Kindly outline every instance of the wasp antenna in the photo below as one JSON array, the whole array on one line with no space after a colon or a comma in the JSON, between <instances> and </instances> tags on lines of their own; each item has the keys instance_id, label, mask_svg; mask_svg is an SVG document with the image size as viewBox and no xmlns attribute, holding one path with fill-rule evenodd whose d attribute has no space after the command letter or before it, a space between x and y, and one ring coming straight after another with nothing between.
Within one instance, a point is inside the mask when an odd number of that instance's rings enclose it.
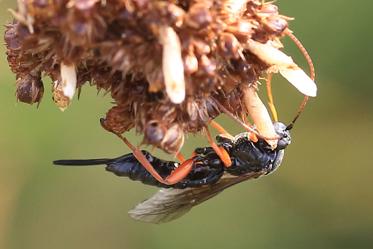
<instances>
[{"instance_id":1,"label":"wasp antenna","mask_svg":"<svg viewBox=\"0 0 373 249\"><path fill-rule=\"evenodd\" d=\"M285 32L285 34L289 36L289 38L293 41L305 58L309 66L310 73L310 77L314 82L316 76L315 71L314 65L311 57L306 49L298 38L288 29L286 29Z\"/></svg>"},{"instance_id":2,"label":"wasp antenna","mask_svg":"<svg viewBox=\"0 0 373 249\"><path fill-rule=\"evenodd\" d=\"M304 96L304 98L300 106L296 115L292 121L287 127L286 130L288 130L292 129L295 123L303 111L304 110L309 98L308 96Z\"/></svg>"},{"instance_id":3,"label":"wasp antenna","mask_svg":"<svg viewBox=\"0 0 373 249\"><path fill-rule=\"evenodd\" d=\"M286 28L285 33L295 44L301 52L305 58L309 66L310 76L310 77L314 82L316 77L315 68L312 59L308 52L299 39L288 29L287 30ZM308 96L304 96L304 98L301 104L300 105L296 115L292 121L287 127L286 130L288 130L292 129L295 123L305 108L306 105L309 99L309 97Z\"/></svg>"}]
</instances>

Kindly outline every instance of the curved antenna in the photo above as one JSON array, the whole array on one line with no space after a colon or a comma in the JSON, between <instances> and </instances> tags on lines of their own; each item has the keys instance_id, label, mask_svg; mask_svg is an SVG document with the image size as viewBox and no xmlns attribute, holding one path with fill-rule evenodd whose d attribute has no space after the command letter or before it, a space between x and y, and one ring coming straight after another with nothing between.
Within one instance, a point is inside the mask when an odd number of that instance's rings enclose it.
<instances>
[{"instance_id":1,"label":"curved antenna","mask_svg":"<svg viewBox=\"0 0 373 249\"><path fill-rule=\"evenodd\" d=\"M285 29L285 34L293 41L305 58L309 66L310 74L310 78L314 81L316 76L315 72L315 68L311 57L306 49L298 38L288 29ZM309 97L308 96L304 96L304 98L300 105L296 115L292 121L287 127L286 130L288 130L292 129L295 123L305 108L306 105L309 99Z\"/></svg>"}]
</instances>

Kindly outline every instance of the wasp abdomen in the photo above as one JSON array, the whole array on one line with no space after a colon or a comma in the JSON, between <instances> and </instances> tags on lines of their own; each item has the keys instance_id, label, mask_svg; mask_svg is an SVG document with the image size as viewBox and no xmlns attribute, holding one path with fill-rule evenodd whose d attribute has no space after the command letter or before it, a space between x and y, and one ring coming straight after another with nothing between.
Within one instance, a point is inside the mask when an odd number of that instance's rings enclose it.
<instances>
[{"instance_id":1,"label":"wasp abdomen","mask_svg":"<svg viewBox=\"0 0 373 249\"><path fill-rule=\"evenodd\" d=\"M128 154L119 158L112 160L107 165L106 170L114 173L115 175L128 177L132 180L136 181L140 181L145 184L155 186L166 188L171 188L183 189L189 187L198 187L204 185L215 183L220 179L224 172L224 166L215 153L208 153L207 155L199 156L195 156L193 164L193 168L186 178L173 185L166 185L159 182L150 174L132 154ZM179 165L178 163L171 161L166 161L156 158L146 151L142 151L147 159L154 168L164 179L171 174L172 171L176 169Z\"/></svg>"},{"instance_id":2,"label":"wasp abdomen","mask_svg":"<svg viewBox=\"0 0 373 249\"><path fill-rule=\"evenodd\" d=\"M128 177L132 180L136 181L140 181L145 184L154 186L165 187L165 185L157 181L141 164L134 156L132 153L118 158L114 160L107 164L106 170L111 172L118 176L123 176ZM153 156L147 151L142 151L142 152L158 173L164 178L168 176L175 168L175 163L161 160Z\"/></svg>"}]
</instances>

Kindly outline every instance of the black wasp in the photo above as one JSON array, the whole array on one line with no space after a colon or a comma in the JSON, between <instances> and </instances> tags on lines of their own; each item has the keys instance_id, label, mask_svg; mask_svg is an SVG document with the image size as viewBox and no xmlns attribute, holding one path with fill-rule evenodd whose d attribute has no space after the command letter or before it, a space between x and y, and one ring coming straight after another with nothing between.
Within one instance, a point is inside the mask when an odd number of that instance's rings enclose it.
<instances>
[{"instance_id":1,"label":"black wasp","mask_svg":"<svg viewBox=\"0 0 373 249\"><path fill-rule=\"evenodd\" d=\"M58 160L53 163L57 165L85 166L92 165L106 165L106 170L112 172L118 176L125 176L136 181L140 181L145 184L161 187L162 189L149 199L139 204L132 210L129 213L132 218L143 221L155 223L167 222L179 217L188 211L194 206L216 195L225 189L231 186L246 180L259 177L271 173L281 164L284 154L284 149L291 143L290 128L279 122L274 123L275 130L279 137L276 149L272 150L268 143L260 137L255 143L249 137L249 132L244 132L239 134L232 138L218 135L216 139L218 146L224 148L230 158L231 164L228 168L221 158L212 147L195 148L194 156L188 160L188 165L191 165L191 169L185 178L173 184L165 184L160 182L148 172L132 153L113 159L64 160ZM179 163L171 161L165 161L155 157L146 151L141 151L146 158L161 177L165 178L179 168Z\"/></svg>"}]
</instances>

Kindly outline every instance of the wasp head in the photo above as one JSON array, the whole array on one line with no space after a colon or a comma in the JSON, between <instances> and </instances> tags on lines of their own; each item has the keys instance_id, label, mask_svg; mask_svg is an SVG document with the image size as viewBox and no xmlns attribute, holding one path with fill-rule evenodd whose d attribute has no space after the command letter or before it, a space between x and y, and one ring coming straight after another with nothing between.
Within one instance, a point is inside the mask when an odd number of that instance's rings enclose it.
<instances>
[{"instance_id":1,"label":"wasp head","mask_svg":"<svg viewBox=\"0 0 373 249\"><path fill-rule=\"evenodd\" d=\"M286 125L280 122L275 122L274 125L275 131L280 137L278 141L277 147L276 150L282 150L286 148L291 142L291 137L290 132Z\"/></svg>"}]
</instances>

